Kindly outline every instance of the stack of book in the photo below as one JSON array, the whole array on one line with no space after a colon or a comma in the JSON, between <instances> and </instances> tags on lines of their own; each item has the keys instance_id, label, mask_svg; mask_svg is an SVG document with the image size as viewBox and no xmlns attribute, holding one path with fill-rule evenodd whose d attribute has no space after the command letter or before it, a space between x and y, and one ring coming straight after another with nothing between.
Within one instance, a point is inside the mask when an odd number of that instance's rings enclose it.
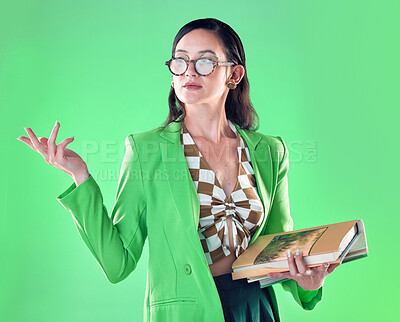
<instances>
[{"instance_id":1,"label":"stack of book","mask_svg":"<svg viewBox=\"0 0 400 322\"><path fill-rule=\"evenodd\" d=\"M368 252L364 224L362 220L353 220L344 222L286 232L260 236L236 259L232 266L233 271L232 276L234 280L243 278L247 278L248 282L254 282L259 281L260 287L264 287L287 280L286 278L268 277L267 274L274 272L285 272L289 271L287 259L287 253L288 249L293 255L298 248L302 252L305 265L311 268L327 262L331 264L347 262L367 256Z\"/></svg>"}]
</instances>

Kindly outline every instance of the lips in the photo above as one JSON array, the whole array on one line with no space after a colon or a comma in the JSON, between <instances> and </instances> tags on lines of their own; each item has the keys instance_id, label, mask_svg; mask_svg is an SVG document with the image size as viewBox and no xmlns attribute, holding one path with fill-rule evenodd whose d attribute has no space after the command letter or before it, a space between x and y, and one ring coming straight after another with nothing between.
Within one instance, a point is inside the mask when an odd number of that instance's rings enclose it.
<instances>
[{"instance_id":1,"label":"lips","mask_svg":"<svg viewBox=\"0 0 400 322\"><path fill-rule=\"evenodd\" d=\"M188 88L201 88L202 86L194 82L186 82L183 87Z\"/></svg>"},{"instance_id":2,"label":"lips","mask_svg":"<svg viewBox=\"0 0 400 322\"><path fill-rule=\"evenodd\" d=\"M183 87L185 88L184 89L188 90L189 91L193 91L200 90L202 87L203 86L187 85Z\"/></svg>"}]
</instances>

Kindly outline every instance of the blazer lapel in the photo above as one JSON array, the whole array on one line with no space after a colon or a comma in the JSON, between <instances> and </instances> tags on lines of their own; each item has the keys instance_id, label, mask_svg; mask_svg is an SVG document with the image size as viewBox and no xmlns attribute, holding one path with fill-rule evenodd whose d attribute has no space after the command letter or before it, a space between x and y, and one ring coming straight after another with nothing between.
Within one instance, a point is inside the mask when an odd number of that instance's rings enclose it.
<instances>
[{"instance_id":1,"label":"blazer lapel","mask_svg":"<svg viewBox=\"0 0 400 322\"><path fill-rule=\"evenodd\" d=\"M198 227L200 206L195 185L194 185L181 144L180 137L181 124L180 122L182 115L175 122L171 123L164 128L160 135L163 138L169 142L164 141L160 142L160 150L162 154L162 158L164 169L169 176L168 182L172 196L178 212L183 221L190 220L190 221L186 227L188 231ZM193 216L188 216L189 213Z\"/></svg>"},{"instance_id":2,"label":"blazer lapel","mask_svg":"<svg viewBox=\"0 0 400 322\"><path fill-rule=\"evenodd\" d=\"M254 172L257 185L257 190L260 198L264 206L264 217L260 226L254 234L251 239L248 246L250 246L260 234L267 222L267 218L269 213L272 193L273 175L273 169L270 145L263 141L264 144L259 144L261 140L261 136L257 132L242 129L235 123L233 123L240 134L246 142L249 152L252 165Z\"/></svg>"},{"instance_id":3,"label":"blazer lapel","mask_svg":"<svg viewBox=\"0 0 400 322\"><path fill-rule=\"evenodd\" d=\"M169 142L164 141L160 142L160 150L162 154L163 166L170 179L168 181L171 193L178 212L183 221L188 220L187 230L190 234L194 227L196 232L198 227L200 210L199 200L195 186L192 179L180 141L180 133L181 125L180 121L183 116L182 114L176 121L171 123L165 127L160 136ZM257 190L264 207L265 216L260 226L250 241L249 246L257 238L267 222L267 214L269 213L272 190L273 170L271 154L271 149L268 143L260 144L261 136L255 132L241 129L236 123L233 123L237 130L246 142L249 152L257 184Z\"/></svg>"}]
</instances>

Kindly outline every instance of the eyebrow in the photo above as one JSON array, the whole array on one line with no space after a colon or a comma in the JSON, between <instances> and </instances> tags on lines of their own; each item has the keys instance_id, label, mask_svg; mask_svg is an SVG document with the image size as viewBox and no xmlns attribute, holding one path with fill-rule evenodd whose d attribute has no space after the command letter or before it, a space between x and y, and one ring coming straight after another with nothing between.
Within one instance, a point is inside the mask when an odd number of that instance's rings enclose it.
<instances>
[{"instance_id":1,"label":"eyebrow","mask_svg":"<svg viewBox=\"0 0 400 322\"><path fill-rule=\"evenodd\" d=\"M216 53L212 51L207 49L208 50L201 50L197 52L200 53L211 53L215 55L216 55ZM181 49L179 49L175 51L175 53L178 52L183 52L188 53L188 51Z\"/></svg>"}]
</instances>

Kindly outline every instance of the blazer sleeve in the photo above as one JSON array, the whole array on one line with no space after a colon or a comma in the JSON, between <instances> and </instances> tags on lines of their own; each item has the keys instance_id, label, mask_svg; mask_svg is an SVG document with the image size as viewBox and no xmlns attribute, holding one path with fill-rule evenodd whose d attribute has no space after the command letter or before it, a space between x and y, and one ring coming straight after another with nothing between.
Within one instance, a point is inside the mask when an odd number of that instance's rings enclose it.
<instances>
[{"instance_id":1,"label":"blazer sleeve","mask_svg":"<svg viewBox=\"0 0 400 322\"><path fill-rule=\"evenodd\" d=\"M77 187L75 182L56 198L71 214L81 237L95 258L109 281L114 284L124 280L136 267L141 255L147 235L146 214L146 198L142 180L140 176L141 168L139 156L135 145L133 135L125 137L125 153L120 172L114 205L110 217L103 201L103 197L100 189L94 178L91 176Z\"/></svg>"},{"instance_id":2,"label":"blazer sleeve","mask_svg":"<svg viewBox=\"0 0 400 322\"><path fill-rule=\"evenodd\" d=\"M283 156L278 158L279 164L277 178L277 184L269 216L268 224L262 234L269 234L281 232L292 231L293 229L293 221L290 214L290 209L288 193L288 180L287 175L289 168L289 153L285 142L281 137L277 136L283 148L283 153L277 153ZM322 287L317 290L310 291L304 290L299 286L297 284L296 280L290 279L281 283L284 290L291 292L296 302L306 310L312 310L322 297Z\"/></svg>"}]
</instances>

